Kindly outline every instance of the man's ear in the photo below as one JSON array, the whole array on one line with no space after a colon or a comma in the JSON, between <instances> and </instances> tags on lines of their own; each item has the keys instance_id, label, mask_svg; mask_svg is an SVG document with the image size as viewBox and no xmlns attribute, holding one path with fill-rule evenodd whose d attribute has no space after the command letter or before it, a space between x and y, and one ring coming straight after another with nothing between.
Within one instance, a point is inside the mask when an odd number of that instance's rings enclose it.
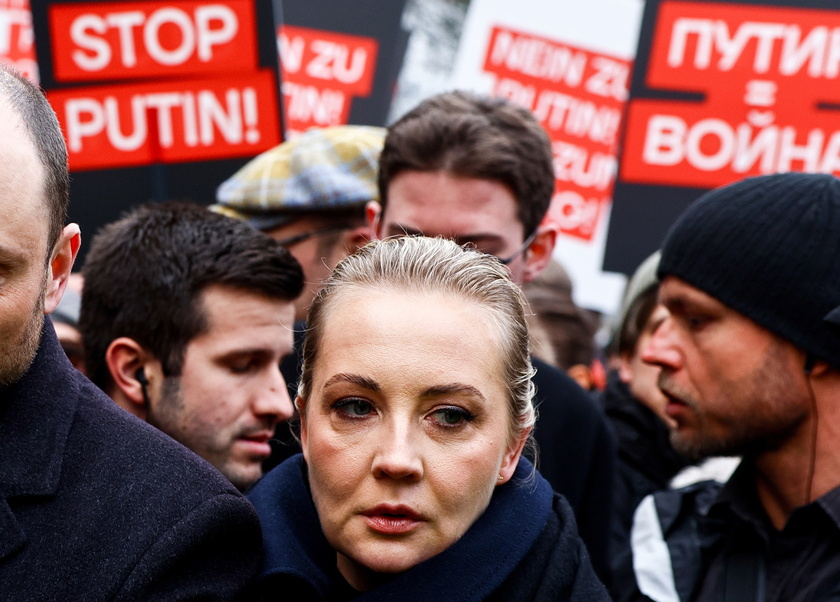
<instances>
[{"instance_id":1,"label":"man's ear","mask_svg":"<svg viewBox=\"0 0 840 602\"><path fill-rule=\"evenodd\" d=\"M516 439L512 440L503 458L499 473L499 478L496 484L501 485L509 481L514 474L525 445L531 432L530 427L518 435Z\"/></svg>"},{"instance_id":2,"label":"man's ear","mask_svg":"<svg viewBox=\"0 0 840 602\"><path fill-rule=\"evenodd\" d=\"M307 444L308 440L308 434L306 416L306 402L302 397L297 396L294 403L300 422L300 437L301 449L305 460L308 461L308 448Z\"/></svg>"},{"instance_id":3,"label":"man's ear","mask_svg":"<svg viewBox=\"0 0 840 602\"><path fill-rule=\"evenodd\" d=\"M127 337L120 337L111 342L106 352L105 358L113 384L113 390L108 393L120 407L145 420L146 416L146 395L152 396L151 391L157 391L162 384L162 370L159 362L153 359L149 353L136 341Z\"/></svg>"},{"instance_id":4,"label":"man's ear","mask_svg":"<svg viewBox=\"0 0 840 602\"><path fill-rule=\"evenodd\" d=\"M44 313L48 314L56 309L64 293L74 262L79 250L81 242L80 230L78 224L69 224L63 230L52 251L49 266L48 282L45 290L44 305Z\"/></svg>"},{"instance_id":5,"label":"man's ear","mask_svg":"<svg viewBox=\"0 0 840 602\"><path fill-rule=\"evenodd\" d=\"M365 209L368 225L370 229L370 233L373 238L381 238L381 226L382 208L379 202L374 200L367 202Z\"/></svg>"},{"instance_id":6,"label":"man's ear","mask_svg":"<svg viewBox=\"0 0 840 602\"><path fill-rule=\"evenodd\" d=\"M551 221L545 221L538 226L536 234L533 241L529 247L526 256L526 263L523 281L527 283L535 279L545 268L551 260L559 230L558 225Z\"/></svg>"}]
</instances>

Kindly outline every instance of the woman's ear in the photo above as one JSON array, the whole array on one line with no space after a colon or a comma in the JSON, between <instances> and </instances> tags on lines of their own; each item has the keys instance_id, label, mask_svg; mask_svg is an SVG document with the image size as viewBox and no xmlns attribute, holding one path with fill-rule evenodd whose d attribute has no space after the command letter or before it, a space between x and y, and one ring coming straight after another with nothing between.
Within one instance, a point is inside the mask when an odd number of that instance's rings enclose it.
<instances>
[{"instance_id":1,"label":"woman's ear","mask_svg":"<svg viewBox=\"0 0 840 602\"><path fill-rule=\"evenodd\" d=\"M297 396L294 404L298 412L300 423L300 441L303 455L305 460L308 462L308 434L306 416L306 402L303 397Z\"/></svg>"},{"instance_id":2,"label":"woman's ear","mask_svg":"<svg viewBox=\"0 0 840 602\"><path fill-rule=\"evenodd\" d=\"M501 485L509 481L514 474L525 445L531 432L531 428L526 428L519 435L512 440L503 458L499 473L499 477L497 481L497 485Z\"/></svg>"}]
</instances>

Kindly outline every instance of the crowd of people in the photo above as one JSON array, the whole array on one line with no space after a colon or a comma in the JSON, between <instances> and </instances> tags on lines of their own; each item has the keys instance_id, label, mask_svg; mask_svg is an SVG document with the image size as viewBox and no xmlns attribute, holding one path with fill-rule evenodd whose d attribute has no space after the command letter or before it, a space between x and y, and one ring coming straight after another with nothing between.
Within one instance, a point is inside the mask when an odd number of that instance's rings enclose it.
<instances>
[{"instance_id":1,"label":"crowd of people","mask_svg":"<svg viewBox=\"0 0 840 602\"><path fill-rule=\"evenodd\" d=\"M56 117L40 90L8 67L0 71L0 600L328 600L815 601L840 599L840 344L840 180L830 175L787 173L750 178L709 192L692 204L630 281L605 350L595 345L596 317L573 303L572 284L553 252L558 229L546 216L555 186L551 144L532 113L507 101L456 90L427 99L386 129L358 125L313 129L258 156L220 184L215 204L153 203L136 207L95 234L80 273L72 271L80 245L79 227L66 223L69 186L66 149Z\"/></svg>"}]
</instances>

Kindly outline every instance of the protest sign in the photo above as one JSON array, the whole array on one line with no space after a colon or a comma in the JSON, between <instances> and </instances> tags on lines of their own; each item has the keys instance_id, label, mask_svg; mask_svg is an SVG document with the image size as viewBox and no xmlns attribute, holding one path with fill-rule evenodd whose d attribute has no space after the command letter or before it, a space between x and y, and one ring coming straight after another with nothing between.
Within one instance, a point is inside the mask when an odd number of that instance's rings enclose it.
<instances>
[{"instance_id":1,"label":"protest sign","mask_svg":"<svg viewBox=\"0 0 840 602\"><path fill-rule=\"evenodd\" d=\"M576 303L611 314L618 305L625 280L622 275L605 273L601 267L617 164L616 153L642 5L632 0L595 0L585 3L548 3L537 0L522 0L513 4L503 0L471 0L451 86L504 97L532 111L550 136L554 153L556 187L548 217L561 229L554 254L573 278ZM613 18L603 19L608 12Z\"/></svg>"},{"instance_id":2,"label":"protest sign","mask_svg":"<svg viewBox=\"0 0 840 602\"><path fill-rule=\"evenodd\" d=\"M629 104L612 222L604 267L627 271L658 246L669 226L688 204L707 190L751 176L790 171L840 173L840 91L836 88L840 69L840 12L829 2L761 3L667 0L648 2Z\"/></svg>"}]
</instances>

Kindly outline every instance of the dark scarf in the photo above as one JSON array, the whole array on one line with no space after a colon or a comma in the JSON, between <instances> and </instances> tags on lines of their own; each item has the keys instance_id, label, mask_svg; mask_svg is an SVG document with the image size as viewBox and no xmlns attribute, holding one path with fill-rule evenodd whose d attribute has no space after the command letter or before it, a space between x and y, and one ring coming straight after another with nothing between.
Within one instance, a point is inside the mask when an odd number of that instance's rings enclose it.
<instances>
[{"instance_id":1,"label":"dark scarf","mask_svg":"<svg viewBox=\"0 0 840 602\"><path fill-rule=\"evenodd\" d=\"M359 594L358 600L480 600L492 593L514 570L538 538L552 510L552 491L546 480L533 471L532 464L522 458L511 482L496 488L488 507L462 538L443 552L403 573L376 589ZM336 569L336 554L324 537L308 487L305 462L300 454L282 464L266 476L249 495L261 517L265 541L265 557L257 582L257 589L266 600L282 597L291 583L298 583L300 592L307 591L325 601L337 596L350 597Z\"/></svg>"}]
</instances>

